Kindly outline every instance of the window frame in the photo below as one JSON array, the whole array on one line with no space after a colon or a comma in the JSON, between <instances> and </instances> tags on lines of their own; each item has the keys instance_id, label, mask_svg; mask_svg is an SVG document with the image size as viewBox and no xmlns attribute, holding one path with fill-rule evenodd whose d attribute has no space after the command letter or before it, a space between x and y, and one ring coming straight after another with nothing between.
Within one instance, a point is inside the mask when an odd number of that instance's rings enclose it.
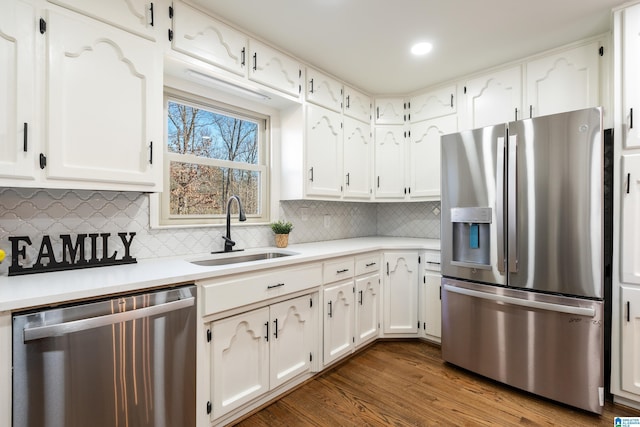
<instances>
[{"instance_id":1,"label":"window frame","mask_svg":"<svg viewBox=\"0 0 640 427\"><path fill-rule=\"evenodd\" d=\"M247 220L244 224L262 224L269 223L271 214L271 154L270 131L271 121L269 116L259 112L220 101L170 88L165 88L163 99L164 136L163 143L163 190L158 199L157 225L161 227L170 226L207 226L224 225L226 221L226 214L208 215L203 214L195 215L179 215L170 213L170 170L171 162L179 162L196 164L205 166L227 168L260 173L258 193L259 203L259 214L246 214ZM168 148L168 106L170 101L193 107L204 109L219 114L254 122L258 124L259 164L254 164L200 157L190 154L181 154L170 152Z\"/></svg>"}]
</instances>

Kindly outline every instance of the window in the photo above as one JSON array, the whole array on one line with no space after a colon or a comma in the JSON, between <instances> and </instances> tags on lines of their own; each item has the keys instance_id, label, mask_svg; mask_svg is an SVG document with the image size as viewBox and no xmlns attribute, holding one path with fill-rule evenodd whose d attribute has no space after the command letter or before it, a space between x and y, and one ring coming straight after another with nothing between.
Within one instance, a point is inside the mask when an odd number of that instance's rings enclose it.
<instances>
[{"instance_id":1,"label":"window","mask_svg":"<svg viewBox=\"0 0 640 427\"><path fill-rule=\"evenodd\" d=\"M163 192L161 198L162 225L190 224L222 224L226 217L227 200L234 194L240 197L248 222L268 222L269 203L268 198L268 149L266 134L267 118L226 105L217 105L212 102L196 102L175 96L167 96L165 100L166 118L165 175ZM232 212L237 214L237 205L232 203Z\"/></svg>"}]
</instances>

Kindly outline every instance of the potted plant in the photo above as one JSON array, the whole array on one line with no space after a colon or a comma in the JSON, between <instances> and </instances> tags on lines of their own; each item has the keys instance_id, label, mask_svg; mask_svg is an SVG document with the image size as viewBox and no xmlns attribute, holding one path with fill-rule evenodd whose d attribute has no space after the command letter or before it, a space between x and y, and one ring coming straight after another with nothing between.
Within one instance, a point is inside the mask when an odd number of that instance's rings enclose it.
<instances>
[{"instance_id":1,"label":"potted plant","mask_svg":"<svg viewBox=\"0 0 640 427\"><path fill-rule=\"evenodd\" d=\"M287 247L288 243L288 236L293 228L293 224L290 222L280 220L271 224L271 228L275 235L275 241L277 247L282 248Z\"/></svg>"}]
</instances>

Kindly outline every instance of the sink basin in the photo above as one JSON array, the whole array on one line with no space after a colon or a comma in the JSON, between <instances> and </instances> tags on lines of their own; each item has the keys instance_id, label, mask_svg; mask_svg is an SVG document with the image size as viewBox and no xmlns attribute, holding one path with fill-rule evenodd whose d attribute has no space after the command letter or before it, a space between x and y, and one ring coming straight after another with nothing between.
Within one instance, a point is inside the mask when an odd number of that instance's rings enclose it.
<instances>
[{"instance_id":1,"label":"sink basin","mask_svg":"<svg viewBox=\"0 0 640 427\"><path fill-rule=\"evenodd\" d=\"M238 255L224 256L200 260L190 261L193 264L204 266L213 266L233 264L247 262L261 261L294 255L297 253L291 252L268 251L266 252L249 253Z\"/></svg>"}]
</instances>

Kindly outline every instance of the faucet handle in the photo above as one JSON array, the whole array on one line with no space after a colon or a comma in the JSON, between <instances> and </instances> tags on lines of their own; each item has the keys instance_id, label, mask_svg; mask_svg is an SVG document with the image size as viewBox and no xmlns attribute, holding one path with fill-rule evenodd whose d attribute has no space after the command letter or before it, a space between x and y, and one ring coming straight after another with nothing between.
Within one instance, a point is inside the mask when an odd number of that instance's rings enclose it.
<instances>
[{"instance_id":1,"label":"faucet handle","mask_svg":"<svg viewBox=\"0 0 640 427\"><path fill-rule=\"evenodd\" d=\"M225 245L232 246L233 246L237 243L236 242L225 236L221 236L225 241Z\"/></svg>"}]
</instances>

